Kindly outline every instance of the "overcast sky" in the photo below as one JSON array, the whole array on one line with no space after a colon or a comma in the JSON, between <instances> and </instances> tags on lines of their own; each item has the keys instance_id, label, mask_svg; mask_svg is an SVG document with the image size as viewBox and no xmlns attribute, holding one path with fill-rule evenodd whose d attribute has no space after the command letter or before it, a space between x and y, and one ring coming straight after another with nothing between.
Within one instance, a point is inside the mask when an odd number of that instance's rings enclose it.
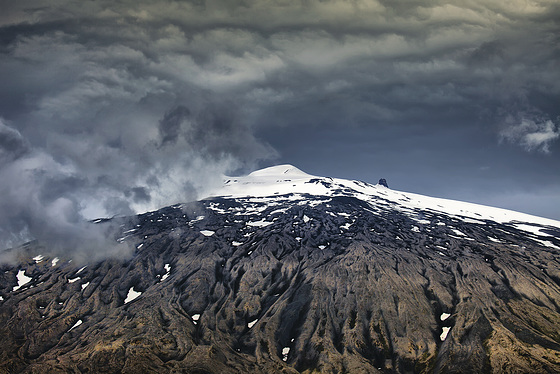
<instances>
[{"instance_id":1,"label":"overcast sky","mask_svg":"<svg viewBox=\"0 0 560 374\"><path fill-rule=\"evenodd\" d=\"M142 1L0 0L0 240L5 246L27 237L56 237L73 231L83 218L128 214L197 198L220 180L220 173L239 173L279 163L291 163L310 174L374 181L384 177L393 189L488 204L560 220L560 3L556 0L458 0L454 1L422 0L304 0Z\"/></svg>"}]
</instances>

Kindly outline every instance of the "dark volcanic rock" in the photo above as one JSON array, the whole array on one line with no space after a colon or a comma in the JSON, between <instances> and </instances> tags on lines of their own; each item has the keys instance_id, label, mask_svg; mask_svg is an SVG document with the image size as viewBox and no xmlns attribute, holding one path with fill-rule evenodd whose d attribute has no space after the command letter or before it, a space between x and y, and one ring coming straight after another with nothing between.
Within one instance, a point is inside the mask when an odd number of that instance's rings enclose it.
<instances>
[{"instance_id":1,"label":"dark volcanic rock","mask_svg":"<svg viewBox=\"0 0 560 374\"><path fill-rule=\"evenodd\" d=\"M138 248L132 257L79 265L62 258L54 266L47 250L34 244L21 250L19 265L2 265L0 276L0 372L7 373L384 373L514 373L560 373L560 252L513 226L491 222L471 222L458 217L427 211L417 211L419 219L395 210L376 214L354 197L287 200L277 205L252 199L212 199L189 205L170 207L123 222L124 239ZM21 271L32 280L13 292ZM46 255L44 259L32 260L38 254ZM556 236L546 239L559 245Z\"/></svg>"}]
</instances>

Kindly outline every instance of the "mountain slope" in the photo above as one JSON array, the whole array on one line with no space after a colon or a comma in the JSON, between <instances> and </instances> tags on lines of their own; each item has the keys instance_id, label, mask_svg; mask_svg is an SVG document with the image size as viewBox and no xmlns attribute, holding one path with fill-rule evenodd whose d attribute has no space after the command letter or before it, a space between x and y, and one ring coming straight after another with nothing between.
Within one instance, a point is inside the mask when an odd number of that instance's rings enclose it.
<instances>
[{"instance_id":1,"label":"mountain slope","mask_svg":"<svg viewBox=\"0 0 560 374\"><path fill-rule=\"evenodd\" d=\"M560 222L499 209L399 192L361 182L310 176L288 164L225 180L223 187L206 199L132 217L97 224L121 224L119 240L137 247L133 257L83 264L48 257L48 249L33 244L19 250L20 264L2 266L0 277L0 372L217 373L371 373L560 372Z\"/></svg>"}]
</instances>

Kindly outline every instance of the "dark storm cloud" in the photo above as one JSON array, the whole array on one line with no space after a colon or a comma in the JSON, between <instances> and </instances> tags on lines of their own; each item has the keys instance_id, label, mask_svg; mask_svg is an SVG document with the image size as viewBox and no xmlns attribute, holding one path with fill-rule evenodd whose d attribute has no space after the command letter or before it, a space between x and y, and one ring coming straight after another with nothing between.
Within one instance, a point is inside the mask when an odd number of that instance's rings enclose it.
<instances>
[{"instance_id":1,"label":"dark storm cloud","mask_svg":"<svg viewBox=\"0 0 560 374\"><path fill-rule=\"evenodd\" d=\"M550 167L557 156L560 88L558 6L550 2L454 1L268 1L264 0L222 1L101 1L89 2L32 0L4 5L0 17L0 115L10 127L0 127L0 144L6 172L34 171L27 181L34 188L18 190L10 178L0 180L0 187L17 197L13 214L3 213L3 228L17 221L21 232L28 226L31 237L39 235L32 212L47 209L54 203L66 206L64 217L70 226L89 218L129 213L196 198L220 179L214 176L233 170L249 170L263 160L291 158L290 146L303 132L308 142L324 136L326 149L345 148L340 142L343 133L354 132L372 148L383 149L390 139L427 134L414 151L402 151L388 164L397 169L407 162L407 152L433 152L444 138L471 139L443 156L445 170L455 176L454 164L482 145L494 144L496 153L512 148L512 157L539 157L539 167ZM360 154L330 152L324 156L348 163L372 163ZM301 155L296 163L314 160L318 152ZM31 210L27 201L37 201Z\"/></svg>"},{"instance_id":2,"label":"dark storm cloud","mask_svg":"<svg viewBox=\"0 0 560 374\"><path fill-rule=\"evenodd\" d=\"M180 132L182 123L190 117L190 111L184 106L180 105L164 115L163 119L160 122L159 128L162 138L162 146L169 142L174 143L176 142Z\"/></svg>"},{"instance_id":3,"label":"dark storm cloud","mask_svg":"<svg viewBox=\"0 0 560 374\"><path fill-rule=\"evenodd\" d=\"M471 65L478 66L483 66L489 63L493 63L500 60L504 57L504 49L500 42L494 41L490 41L483 43L475 49L468 55L467 60Z\"/></svg>"},{"instance_id":4,"label":"dark storm cloud","mask_svg":"<svg viewBox=\"0 0 560 374\"><path fill-rule=\"evenodd\" d=\"M17 130L6 125L0 120L0 167L5 164L19 158L25 154L29 151L29 147L27 143L22 136Z\"/></svg>"},{"instance_id":5,"label":"dark storm cloud","mask_svg":"<svg viewBox=\"0 0 560 374\"><path fill-rule=\"evenodd\" d=\"M56 174L51 176L49 175L43 175L44 171L36 171L35 179L41 180L41 188L39 196L39 199L42 203L47 204L63 196L65 196L69 193L84 187L87 181L75 175L64 175Z\"/></svg>"},{"instance_id":6,"label":"dark storm cloud","mask_svg":"<svg viewBox=\"0 0 560 374\"><path fill-rule=\"evenodd\" d=\"M137 203L148 202L151 200L149 192L146 188L140 187L135 187L130 190L133 200Z\"/></svg>"}]
</instances>

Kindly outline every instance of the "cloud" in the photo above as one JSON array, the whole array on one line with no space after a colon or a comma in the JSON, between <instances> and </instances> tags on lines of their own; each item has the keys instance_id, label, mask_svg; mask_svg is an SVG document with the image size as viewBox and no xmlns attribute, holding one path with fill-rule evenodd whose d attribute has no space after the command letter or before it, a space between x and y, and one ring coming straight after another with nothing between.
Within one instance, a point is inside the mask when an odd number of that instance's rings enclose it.
<instances>
[{"instance_id":1,"label":"cloud","mask_svg":"<svg viewBox=\"0 0 560 374\"><path fill-rule=\"evenodd\" d=\"M190 111L184 105L180 105L164 115L163 119L160 122L159 128L162 139L161 144L164 145L169 142L174 143L176 142L179 134L181 125L183 121L187 120L190 115Z\"/></svg>"},{"instance_id":2,"label":"cloud","mask_svg":"<svg viewBox=\"0 0 560 374\"><path fill-rule=\"evenodd\" d=\"M76 2L31 0L4 5L0 19L0 116L0 167L3 174L0 218L5 238L63 236L75 224L77 234L82 221L98 217L138 212L201 197L209 186L220 182L216 175L240 169L249 170L263 160L278 158L277 148L290 149L291 140L305 133L310 144L320 135L331 134L326 149L334 147L349 129L359 129L364 135L359 138L373 147L383 146L389 138L416 132L433 134L435 140L454 129L461 134L495 116L501 107L532 107L555 119L560 88L555 39L557 7L545 0L520 7L517 2L488 1L456 2L337 0L276 1L260 0L172 1L157 0ZM500 137L533 150L548 152L558 135L558 124L544 120L529 119L509 124ZM362 156L332 153L328 157L357 158ZM41 223L56 225L42 233ZM46 215L57 211L61 220ZM486 135L495 143L495 133ZM278 131L287 135L278 140Z\"/></svg>"},{"instance_id":3,"label":"cloud","mask_svg":"<svg viewBox=\"0 0 560 374\"><path fill-rule=\"evenodd\" d=\"M467 58L468 63L477 66L482 66L486 65L490 62L495 62L499 60L503 59L505 53L502 44L496 41L490 41L488 42L484 42L470 53Z\"/></svg>"},{"instance_id":4,"label":"cloud","mask_svg":"<svg viewBox=\"0 0 560 374\"><path fill-rule=\"evenodd\" d=\"M20 132L13 128L8 126L0 119L0 169L5 164L21 157L29 151L29 146L22 136Z\"/></svg>"},{"instance_id":5,"label":"cloud","mask_svg":"<svg viewBox=\"0 0 560 374\"><path fill-rule=\"evenodd\" d=\"M54 254L65 253L81 259L89 258L96 259L117 254L129 253L130 249L127 245L119 245L111 239L114 235L110 226L93 225L87 222L81 214L82 201L76 188L83 183L78 180L74 171L45 154L35 151L30 151L25 155L6 165L0 169L0 193L3 197L0 201L0 245L2 249L12 247L27 241L36 239L48 248L47 252Z\"/></svg>"},{"instance_id":6,"label":"cloud","mask_svg":"<svg viewBox=\"0 0 560 374\"><path fill-rule=\"evenodd\" d=\"M528 118L523 116L515 122L511 117L505 122L509 122L508 126L500 133L501 138L512 143L521 145L528 151L539 151L545 153L550 153L550 144L560 137L560 131L559 126L550 119L534 118Z\"/></svg>"},{"instance_id":7,"label":"cloud","mask_svg":"<svg viewBox=\"0 0 560 374\"><path fill-rule=\"evenodd\" d=\"M129 215L175 203L195 200L221 182L220 175L274 155L274 151L254 137L249 128L236 123L236 111L223 105L206 103L212 107L203 107L191 113L183 104L166 110L159 121L155 119L151 124L152 131L132 139L122 139L139 123L124 125L115 132L101 133L103 126L97 125L95 132L89 132L90 128L80 129L74 134L68 123L52 124L43 147L32 148L20 132L0 123L0 149L3 162L0 169L0 247L7 248L27 240L38 239L52 250L80 257L90 253L92 258L130 251L128 247L116 244L106 232L113 228L87 223L91 219L116 215Z\"/></svg>"}]
</instances>

